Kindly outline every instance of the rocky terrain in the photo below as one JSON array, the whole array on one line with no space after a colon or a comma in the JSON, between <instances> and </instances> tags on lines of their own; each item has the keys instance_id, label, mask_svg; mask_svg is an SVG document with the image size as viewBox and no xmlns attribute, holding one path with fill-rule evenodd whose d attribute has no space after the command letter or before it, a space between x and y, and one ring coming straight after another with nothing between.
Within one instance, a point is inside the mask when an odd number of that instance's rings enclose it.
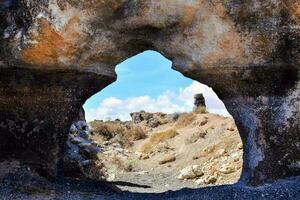
<instances>
[{"instance_id":1,"label":"rocky terrain","mask_svg":"<svg viewBox=\"0 0 300 200\"><path fill-rule=\"evenodd\" d=\"M94 121L89 124L90 128L83 120L72 125L68 143L68 152L65 157L65 175L74 178L83 178L97 180L103 180L111 182L128 182L132 186L118 186L121 190L135 192L157 193L171 190L175 191L184 188L194 188L215 185L232 184L238 181L241 176L243 147L237 128L232 118L227 118L206 112L205 102L202 95L196 95L195 110L190 113L179 113L173 114L138 112L131 114L132 121L123 122L119 120L111 121Z\"/></svg>"},{"instance_id":2,"label":"rocky terrain","mask_svg":"<svg viewBox=\"0 0 300 200\"><path fill-rule=\"evenodd\" d=\"M125 123L124 126L139 126L143 132L143 137L136 137L133 141L129 140L130 144L122 144L123 140L115 139L119 134L110 140L106 141L99 139L99 133L94 133L93 140L103 146L103 152L99 154L99 158L103 161L105 166L109 166L108 174L110 174L109 180L128 182L142 186L140 187L120 187L124 190L134 192L146 192L150 193L163 192L170 190L174 191L183 188L190 188L205 187L213 185L231 184L237 182L240 178L242 167L242 160L243 149L240 137L237 129L232 119L208 113L193 113L179 114L177 119L168 116L169 122L162 122L163 125L156 125L154 129L151 121L156 120L160 121L160 117L161 113L155 114L151 114L142 112L134 115L153 115L139 123ZM97 128L97 124L103 126L107 123L114 126L120 126L124 122L93 122L91 126Z\"/></svg>"},{"instance_id":3,"label":"rocky terrain","mask_svg":"<svg viewBox=\"0 0 300 200\"><path fill-rule=\"evenodd\" d=\"M15 0L3 0L0 4L0 155L3 164L2 173L9 171L16 172L9 175L16 180L20 177L15 169L18 165L14 160L26 169L30 169L50 182L64 179L64 158L70 125L80 119L79 112L87 99L116 80L115 66L126 59L143 51L151 49L161 53L173 63L173 68L186 76L213 88L235 120L243 142L243 167L240 182L245 187L237 188L236 186L211 189L217 191L226 191L230 197L232 191L246 191L246 198L251 198L251 193L255 196L257 190L252 187L273 183L267 190L273 194L265 198L273 199L280 185L279 180L286 179L285 186L290 194L296 194L300 182L295 181L293 188L288 180L297 180L296 176L300 176L300 131L300 61L299 52L300 36L299 27L300 23L299 0L267 0L263 1L251 0L242 1L236 0L138 0ZM216 193L210 192L211 196L216 199ZM198 191L199 195L206 192ZM184 191L181 196L187 196Z\"/></svg>"}]
</instances>

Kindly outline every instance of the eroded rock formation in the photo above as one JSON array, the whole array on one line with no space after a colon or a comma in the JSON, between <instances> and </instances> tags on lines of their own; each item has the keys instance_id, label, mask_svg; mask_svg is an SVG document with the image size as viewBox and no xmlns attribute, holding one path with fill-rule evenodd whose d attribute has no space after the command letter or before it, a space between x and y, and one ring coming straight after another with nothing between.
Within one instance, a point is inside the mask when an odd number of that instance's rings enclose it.
<instances>
[{"instance_id":1,"label":"eroded rock formation","mask_svg":"<svg viewBox=\"0 0 300 200\"><path fill-rule=\"evenodd\" d=\"M116 64L144 50L154 49L173 61L173 68L187 76L213 87L236 121L244 144L244 166L241 182L255 185L271 180L300 174L300 110L299 53L300 35L299 31L300 17L299 7L300 1L296 0L281 1L277 0L255 1L217 0L78 0L5 0L0 5L0 113L0 145L1 159L15 157L39 169L41 173L54 178L58 177L65 143L70 125L77 118L79 110L86 99L114 81L116 77L114 70Z\"/></svg>"}]
</instances>

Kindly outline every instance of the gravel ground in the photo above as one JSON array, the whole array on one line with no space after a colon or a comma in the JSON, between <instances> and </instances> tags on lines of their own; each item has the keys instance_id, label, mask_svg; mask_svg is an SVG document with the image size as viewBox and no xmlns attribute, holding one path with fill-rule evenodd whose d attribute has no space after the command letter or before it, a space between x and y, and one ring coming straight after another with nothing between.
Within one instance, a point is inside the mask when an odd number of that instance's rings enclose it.
<instances>
[{"instance_id":1,"label":"gravel ground","mask_svg":"<svg viewBox=\"0 0 300 200\"><path fill-rule=\"evenodd\" d=\"M185 181L179 180L171 173L158 173L160 174L148 172L149 173L130 172L132 173L121 174L117 174L117 176L114 182L117 186L119 188L123 191L126 191L136 193L161 193L166 192L171 190L174 191L179 190L183 188L190 188L195 189L200 187L196 185L195 185L192 180L189 180ZM127 182L131 182L128 185Z\"/></svg>"},{"instance_id":2,"label":"gravel ground","mask_svg":"<svg viewBox=\"0 0 300 200\"><path fill-rule=\"evenodd\" d=\"M84 182L66 182L58 184L50 184L45 187L39 187L39 184L35 183L36 185L25 186L20 184L6 183L2 183L0 187L0 200L45 200L49 199L62 200L100 200L104 199L111 200L161 200L165 199L186 200L235 200L246 200L250 199L257 200L300 200L300 177L296 177L291 179L281 180L271 184L267 184L256 188L248 187L238 184L215 187L210 187L199 189L182 189L178 191L171 191L163 193L152 193L144 194L138 193L122 192L114 186L107 183ZM132 187L136 187L133 184Z\"/></svg>"}]
</instances>

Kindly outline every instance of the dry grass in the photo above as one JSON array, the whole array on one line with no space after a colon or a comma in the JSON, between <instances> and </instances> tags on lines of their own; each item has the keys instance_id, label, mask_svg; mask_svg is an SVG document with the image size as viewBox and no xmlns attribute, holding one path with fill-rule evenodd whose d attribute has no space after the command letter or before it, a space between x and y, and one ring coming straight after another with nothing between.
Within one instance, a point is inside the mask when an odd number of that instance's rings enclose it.
<instances>
[{"instance_id":1,"label":"dry grass","mask_svg":"<svg viewBox=\"0 0 300 200\"><path fill-rule=\"evenodd\" d=\"M122 127L120 123L116 122L106 122L98 121L94 121L90 123L90 125L92 128L94 135L96 135L103 136L106 140L110 140L111 139L117 135L121 134L124 132L124 128Z\"/></svg>"},{"instance_id":2,"label":"dry grass","mask_svg":"<svg viewBox=\"0 0 300 200\"><path fill-rule=\"evenodd\" d=\"M172 129L165 131L156 133L152 135L151 136L148 142L143 145L142 148L142 152L147 153L151 153L153 149L156 145L169 139L173 138L178 135L178 134L179 133Z\"/></svg>"},{"instance_id":3,"label":"dry grass","mask_svg":"<svg viewBox=\"0 0 300 200\"><path fill-rule=\"evenodd\" d=\"M105 180L107 178L106 167L100 160L95 160L97 161L92 161L87 167L81 166L80 165L81 170L85 176L92 180L99 180L97 181Z\"/></svg>"},{"instance_id":4,"label":"dry grass","mask_svg":"<svg viewBox=\"0 0 300 200\"><path fill-rule=\"evenodd\" d=\"M120 170L127 172L131 172L134 168L136 164L136 160L130 159L124 159L116 155L115 154L112 158L111 156L110 162L113 166L114 165Z\"/></svg>"},{"instance_id":5,"label":"dry grass","mask_svg":"<svg viewBox=\"0 0 300 200\"><path fill-rule=\"evenodd\" d=\"M108 140L114 143L118 143L120 144L124 147L130 147L133 143L133 141L144 139L148 136L147 135L146 133L141 127L137 126L127 126L119 122L109 122L95 121L90 123L91 128L92 126L93 134L93 139L99 142L108 141Z\"/></svg>"},{"instance_id":6,"label":"dry grass","mask_svg":"<svg viewBox=\"0 0 300 200\"><path fill-rule=\"evenodd\" d=\"M147 137L146 133L141 127L137 126L133 126L128 129L125 129L123 133L119 135L118 135L114 138L114 142L118 142L120 144L125 148L127 148L133 145L134 144L133 142L137 140L145 139Z\"/></svg>"},{"instance_id":7,"label":"dry grass","mask_svg":"<svg viewBox=\"0 0 300 200\"><path fill-rule=\"evenodd\" d=\"M196 133L194 133L189 139L188 137L185 141L186 144L191 144L197 142L200 138L204 139L207 133L206 131L200 131Z\"/></svg>"},{"instance_id":8,"label":"dry grass","mask_svg":"<svg viewBox=\"0 0 300 200\"><path fill-rule=\"evenodd\" d=\"M193 113L184 113L180 115L176 123L176 127L178 128L182 128L188 126L196 119L196 115Z\"/></svg>"},{"instance_id":9,"label":"dry grass","mask_svg":"<svg viewBox=\"0 0 300 200\"><path fill-rule=\"evenodd\" d=\"M143 139L147 138L146 132L140 127L139 126L135 126L125 131L124 136L125 138L126 136L129 140L133 140L134 141Z\"/></svg>"},{"instance_id":10,"label":"dry grass","mask_svg":"<svg viewBox=\"0 0 300 200\"><path fill-rule=\"evenodd\" d=\"M196 108L193 112L197 114L203 114L207 113L206 107L201 106L201 107Z\"/></svg>"}]
</instances>

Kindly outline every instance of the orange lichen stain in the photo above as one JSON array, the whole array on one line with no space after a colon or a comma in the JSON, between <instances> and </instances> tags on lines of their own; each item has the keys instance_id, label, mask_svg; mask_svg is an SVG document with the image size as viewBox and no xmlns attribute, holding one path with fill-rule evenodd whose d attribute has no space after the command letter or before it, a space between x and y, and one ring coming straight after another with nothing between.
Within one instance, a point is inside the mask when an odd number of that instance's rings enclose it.
<instances>
[{"instance_id":1,"label":"orange lichen stain","mask_svg":"<svg viewBox=\"0 0 300 200\"><path fill-rule=\"evenodd\" d=\"M181 22L181 26L186 27L191 25L196 15L198 8L199 7L191 6L185 6L183 12L183 16Z\"/></svg>"},{"instance_id":2,"label":"orange lichen stain","mask_svg":"<svg viewBox=\"0 0 300 200\"><path fill-rule=\"evenodd\" d=\"M227 32L222 34L220 37L217 48L215 51L210 53L205 56L204 57L204 62L207 63L215 63L224 61L228 60L233 61L238 63L240 62L244 62L246 58L246 54L243 45L242 37L236 32L232 31L233 32Z\"/></svg>"},{"instance_id":3,"label":"orange lichen stain","mask_svg":"<svg viewBox=\"0 0 300 200\"><path fill-rule=\"evenodd\" d=\"M291 16L292 19L298 22L300 22L300 0L294 0L290 1L286 1L282 2L283 6L283 8L284 8L288 11Z\"/></svg>"},{"instance_id":4,"label":"orange lichen stain","mask_svg":"<svg viewBox=\"0 0 300 200\"><path fill-rule=\"evenodd\" d=\"M79 33L74 30L74 28L79 22L79 17L75 16L76 17L71 18L68 22L63 28L61 32L61 35L64 37L65 41L71 43L77 40L82 37Z\"/></svg>"},{"instance_id":5,"label":"orange lichen stain","mask_svg":"<svg viewBox=\"0 0 300 200\"><path fill-rule=\"evenodd\" d=\"M217 3L213 4L213 9L215 14L222 19L228 18L228 15L225 8L223 4L219 2L220 3Z\"/></svg>"},{"instance_id":6,"label":"orange lichen stain","mask_svg":"<svg viewBox=\"0 0 300 200\"><path fill-rule=\"evenodd\" d=\"M213 15L221 20L225 21L227 20L231 21L229 16L228 15L224 6L223 3L219 2L215 2L213 3L209 1L203 0L199 0L198 2L193 5L186 5L183 9L183 15L181 21L181 25L182 27L186 27L191 26L195 18L197 17L197 13L201 13L201 20L205 21L211 19L209 18Z\"/></svg>"},{"instance_id":7,"label":"orange lichen stain","mask_svg":"<svg viewBox=\"0 0 300 200\"><path fill-rule=\"evenodd\" d=\"M78 50L74 45L80 38L78 33L73 30L74 24L77 23L78 19L77 17L73 17L69 22L63 29L60 33L56 32L49 22L45 19L40 19L38 23L39 25L39 33L32 35L32 40L38 42L30 46L22 52L22 60L26 63L34 65L50 66L61 65L63 64L59 61L61 57L66 60L71 59L75 55Z\"/></svg>"}]
</instances>

